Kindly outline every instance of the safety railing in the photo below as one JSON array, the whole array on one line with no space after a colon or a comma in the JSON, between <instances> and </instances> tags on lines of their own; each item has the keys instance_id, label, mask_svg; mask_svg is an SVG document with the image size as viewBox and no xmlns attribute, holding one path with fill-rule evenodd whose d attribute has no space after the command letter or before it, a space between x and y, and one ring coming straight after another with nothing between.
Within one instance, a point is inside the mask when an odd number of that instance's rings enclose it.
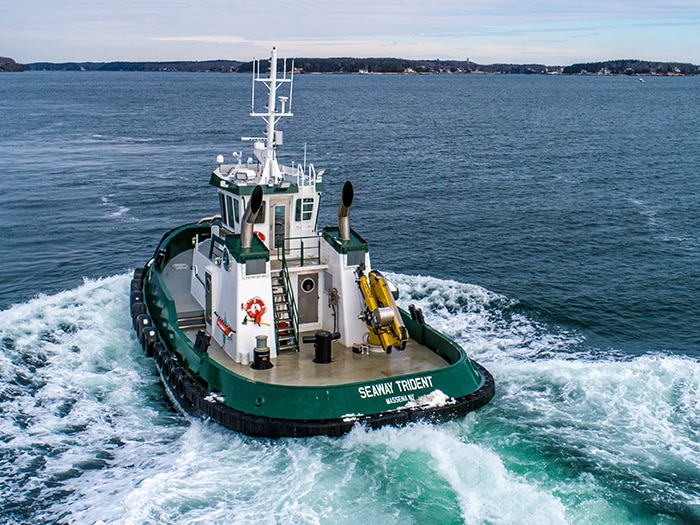
<instances>
[{"instance_id":1,"label":"safety railing","mask_svg":"<svg viewBox=\"0 0 700 525\"><path fill-rule=\"evenodd\" d=\"M320 236L307 236L305 237L290 237L284 239L284 250L281 245L277 247L277 257L280 261L284 261L285 265L288 263L297 266L302 266L310 264L320 264Z\"/></svg>"},{"instance_id":2,"label":"safety railing","mask_svg":"<svg viewBox=\"0 0 700 525\"><path fill-rule=\"evenodd\" d=\"M294 296L287 265L284 255L284 251L282 251L282 256L281 260L282 264L281 270L281 274L283 281L283 286L289 314L289 321L294 330L294 335L296 339L297 349L299 342L299 336L298 313L296 302ZM279 348L279 342L278 325L275 332L277 337L278 346ZM277 324L279 325L280 320L276 320Z\"/></svg>"}]
</instances>

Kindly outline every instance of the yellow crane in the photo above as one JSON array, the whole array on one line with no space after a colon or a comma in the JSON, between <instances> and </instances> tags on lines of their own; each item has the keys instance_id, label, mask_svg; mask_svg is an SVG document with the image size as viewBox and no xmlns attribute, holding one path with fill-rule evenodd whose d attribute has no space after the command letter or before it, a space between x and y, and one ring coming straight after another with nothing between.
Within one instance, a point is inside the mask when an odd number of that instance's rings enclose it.
<instances>
[{"instance_id":1,"label":"yellow crane","mask_svg":"<svg viewBox=\"0 0 700 525\"><path fill-rule=\"evenodd\" d=\"M357 281L364 300L365 310L361 316L369 330L368 345L380 346L389 354L393 348L404 351L408 338L408 334L402 320L392 292L386 279L381 273L375 270L370 271L368 277L364 272L364 265L359 266L357 272Z\"/></svg>"}]
</instances>

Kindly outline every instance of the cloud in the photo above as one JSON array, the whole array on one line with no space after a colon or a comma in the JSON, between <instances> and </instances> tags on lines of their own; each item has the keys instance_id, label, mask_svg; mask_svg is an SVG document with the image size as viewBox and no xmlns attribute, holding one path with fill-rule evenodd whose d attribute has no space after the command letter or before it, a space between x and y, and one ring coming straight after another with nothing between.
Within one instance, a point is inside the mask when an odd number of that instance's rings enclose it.
<instances>
[{"instance_id":1,"label":"cloud","mask_svg":"<svg viewBox=\"0 0 700 525\"><path fill-rule=\"evenodd\" d=\"M148 37L148 40L168 42L182 42L224 44L236 44L246 42L245 38L239 36L223 35L203 35L201 36L180 36L158 37Z\"/></svg>"},{"instance_id":2,"label":"cloud","mask_svg":"<svg viewBox=\"0 0 700 525\"><path fill-rule=\"evenodd\" d=\"M352 3L333 0L270 0L267 4L249 3L232 6L230 0L122 0L63 0L59 5L53 0L31 0L0 11L5 31L0 26L0 47L21 61L62 60L199 60L224 57L245 60L265 54L274 43L286 56L392 56L410 58L472 59L477 62L539 60L549 63L566 63L585 56L587 48L596 55L616 48L642 57L661 49L668 58L700 62L700 2L687 0L480 0L356 0ZM605 40L605 47L596 40Z\"/></svg>"}]
</instances>

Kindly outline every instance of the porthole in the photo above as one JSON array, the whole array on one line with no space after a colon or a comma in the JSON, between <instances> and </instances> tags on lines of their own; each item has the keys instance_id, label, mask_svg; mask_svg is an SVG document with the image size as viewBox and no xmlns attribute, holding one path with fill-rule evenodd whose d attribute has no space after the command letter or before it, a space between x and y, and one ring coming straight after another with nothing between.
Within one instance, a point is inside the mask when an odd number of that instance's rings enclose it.
<instances>
[{"instance_id":1,"label":"porthole","mask_svg":"<svg viewBox=\"0 0 700 525\"><path fill-rule=\"evenodd\" d=\"M301 287L302 291L306 293L310 293L314 291L316 286L315 280L311 278L305 278L302 282Z\"/></svg>"}]
</instances>

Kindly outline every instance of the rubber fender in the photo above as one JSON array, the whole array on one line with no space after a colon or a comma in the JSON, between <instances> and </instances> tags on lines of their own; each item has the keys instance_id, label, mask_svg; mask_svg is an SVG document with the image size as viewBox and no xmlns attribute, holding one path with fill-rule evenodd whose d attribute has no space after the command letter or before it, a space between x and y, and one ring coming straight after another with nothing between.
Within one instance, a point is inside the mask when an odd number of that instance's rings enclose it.
<instances>
[{"instance_id":1,"label":"rubber fender","mask_svg":"<svg viewBox=\"0 0 700 525\"><path fill-rule=\"evenodd\" d=\"M134 270L133 277L134 279L138 279L142 280L145 276L147 269L142 267L141 268L137 268Z\"/></svg>"},{"instance_id":2,"label":"rubber fender","mask_svg":"<svg viewBox=\"0 0 700 525\"><path fill-rule=\"evenodd\" d=\"M176 371L176 393L180 399L185 399L185 383L183 375L181 369L178 374Z\"/></svg>"},{"instance_id":3,"label":"rubber fender","mask_svg":"<svg viewBox=\"0 0 700 525\"><path fill-rule=\"evenodd\" d=\"M167 383L171 375L174 364L171 358L168 356L164 358L161 364L161 371Z\"/></svg>"},{"instance_id":4,"label":"rubber fender","mask_svg":"<svg viewBox=\"0 0 700 525\"><path fill-rule=\"evenodd\" d=\"M170 374L172 370L172 366L169 366L167 360L161 369L162 382L163 381L165 385L172 395L173 387L170 381Z\"/></svg>"},{"instance_id":5,"label":"rubber fender","mask_svg":"<svg viewBox=\"0 0 700 525\"><path fill-rule=\"evenodd\" d=\"M187 378L186 377L184 387L184 395L187 400L194 406L198 406L197 399L198 401L198 391L199 389L194 383L191 379Z\"/></svg>"},{"instance_id":6,"label":"rubber fender","mask_svg":"<svg viewBox=\"0 0 700 525\"><path fill-rule=\"evenodd\" d=\"M132 308L135 303L142 303L144 302L144 298L143 293L141 290L132 290L130 293L130 305Z\"/></svg>"},{"instance_id":7,"label":"rubber fender","mask_svg":"<svg viewBox=\"0 0 700 525\"><path fill-rule=\"evenodd\" d=\"M150 357L157 357L157 356L161 351L165 351L165 348L163 344L159 340L155 340L157 341L149 348L150 352L150 355L147 350L147 356Z\"/></svg>"},{"instance_id":8,"label":"rubber fender","mask_svg":"<svg viewBox=\"0 0 700 525\"><path fill-rule=\"evenodd\" d=\"M166 378L168 379L172 376L172 372L175 366L175 362L173 361L172 357L168 355L168 357L164 360L163 365L163 369L165 373Z\"/></svg>"},{"instance_id":9,"label":"rubber fender","mask_svg":"<svg viewBox=\"0 0 700 525\"><path fill-rule=\"evenodd\" d=\"M141 327L141 333L139 337L139 343L144 347L145 342L149 332L154 332L153 336L157 337L157 333L152 325L147 325L149 326L145 326Z\"/></svg>"},{"instance_id":10,"label":"rubber fender","mask_svg":"<svg viewBox=\"0 0 700 525\"><path fill-rule=\"evenodd\" d=\"M131 288L130 288L132 291L137 290L139 291L142 290L143 284L143 279L132 279L131 284Z\"/></svg>"},{"instance_id":11,"label":"rubber fender","mask_svg":"<svg viewBox=\"0 0 700 525\"><path fill-rule=\"evenodd\" d=\"M224 422L224 413L223 406L216 402L206 402L204 408L205 408L204 412L212 419L217 422Z\"/></svg>"},{"instance_id":12,"label":"rubber fender","mask_svg":"<svg viewBox=\"0 0 700 525\"><path fill-rule=\"evenodd\" d=\"M163 367L165 362L169 360L169 354L167 350L164 345L161 345L161 349L156 353L156 360L162 370Z\"/></svg>"},{"instance_id":13,"label":"rubber fender","mask_svg":"<svg viewBox=\"0 0 700 525\"><path fill-rule=\"evenodd\" d=\"M157 332L154 327L144 330L144 334L142 342L142 347L147 356L150 357L153 355L153 347L158 341L158 336Z\"/></svg>"},{"instance_id":14,"label":"rubber fender","mask_svg":"<svg viewBox=\"0 0 700 525\"><path fill-rule=\"evenodd\" d=\"M152 326L151 320L149 316L145 313L137 316L135 320L136 330L138 335L139 341L141 341L144 328Z\"/></svg>"},{"instance_id":15,"label":"rubber fender","mask_svg":"<svg viewBox=\"0 0 700 525\"><path fill-rule=\"evenodd\" d=\"M137 302L132 305L131 309L131 313L133 324L133 328L136 329L136 318L140 315L146 313L146 305L141 302Z\"/></svg>"},{"instance_id":16,"label":"rubber fender","mask_svg":"<svg viewBox=\"0 0 700 525\"><path fill-rule=\"evenodd\" d=\"M178 380L178 386L177 386L180 403L183 404L188 412L196 416L201 415L201 411L198 406L196 399L195 392L193 392L193 384L189 380L189 376L183 375Z\"/></svg>"}]
</instances>

